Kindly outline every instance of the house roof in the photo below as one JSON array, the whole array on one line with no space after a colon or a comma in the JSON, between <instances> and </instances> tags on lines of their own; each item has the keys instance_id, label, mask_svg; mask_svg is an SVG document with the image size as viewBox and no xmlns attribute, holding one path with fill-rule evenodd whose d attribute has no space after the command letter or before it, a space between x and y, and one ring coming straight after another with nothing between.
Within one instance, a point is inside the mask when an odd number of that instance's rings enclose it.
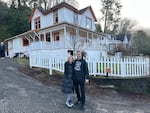
<instances>
[{"instance_id":1,"label":"house roof","mask_svg":"<svg viewBox=\"0 0 150 113\"><path fill-rule=\"evenodd\" d=\"M125 35L127 34L121 34L116 36L117 38L117 40L124 41ZM131 36L132 35L127 35L128 42L129 40L130 42Z\"/></svg>"},{"instance_id":2,"label":"house roof","mask_svg":"<svg viewBox=\"0 0 150 113\"><path fill-rule=\"evenodd\" d=\"M91 6L89 6L80 10L77 9L69 4L65 2L63 2L53 7L48 10L44 10L42 7L38 7L33 9L31 14L29 18L29 21L31 21L36 9L37 9L44 15L48 15L48 14L57 10L63 7L65 7L79 14L83 14L88 8L90 10L93 16L95 21L97 21L96 17Z\"/></svg>"},{"instance_id":3,"label":"house roof","mask_svg":"<svg viewBox=\"0 0 150 113\"><path fill-rule=\"evenodd\" d=\"M28 31L23 33L9 38L4 40L4 42L6 42L10 40L14 39L18 37L20 37L33 32L36 32L36 30L30 30Z\"/></svg>"}]
</instances>

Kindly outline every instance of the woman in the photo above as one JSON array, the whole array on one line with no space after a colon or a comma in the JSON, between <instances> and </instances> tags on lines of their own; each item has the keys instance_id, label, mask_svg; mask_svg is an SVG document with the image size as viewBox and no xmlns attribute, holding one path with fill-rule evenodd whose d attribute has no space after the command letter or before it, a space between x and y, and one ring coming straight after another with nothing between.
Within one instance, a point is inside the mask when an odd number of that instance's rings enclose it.
<instances>
[{"instance_id":1,"label":"woman","mask_svg":"<svg viewBox=\"0 0 150 113\"><path fill-rule=\"evenodd\" d=\"M69 106L69 108L73 107L73 104L71 100L72 99L73 87L73 70L74 66L73 61L73 56L69 56L68 59L67 63L66 61L65 64L65 68L64 72L63 83L62 92L66 94L67 96L66 104L68 108Z\"/></svg>"}]
</instances>

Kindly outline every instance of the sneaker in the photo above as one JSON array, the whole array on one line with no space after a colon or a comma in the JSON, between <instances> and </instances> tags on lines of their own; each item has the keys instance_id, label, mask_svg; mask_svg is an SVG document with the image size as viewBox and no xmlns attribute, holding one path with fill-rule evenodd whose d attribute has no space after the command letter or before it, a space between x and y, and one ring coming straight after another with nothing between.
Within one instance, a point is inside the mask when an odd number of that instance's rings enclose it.
<instances>
[{"instance_id":1,"label":"sneaker","mask_svg":"<svg viewBox=\"0 0 150 113\"><path fill-rule=\"evenodd\" d=\"M70 101L68 102L66 102L67 107L71 108L72 107L75 105Z\"/></svg>"}]
</instances>

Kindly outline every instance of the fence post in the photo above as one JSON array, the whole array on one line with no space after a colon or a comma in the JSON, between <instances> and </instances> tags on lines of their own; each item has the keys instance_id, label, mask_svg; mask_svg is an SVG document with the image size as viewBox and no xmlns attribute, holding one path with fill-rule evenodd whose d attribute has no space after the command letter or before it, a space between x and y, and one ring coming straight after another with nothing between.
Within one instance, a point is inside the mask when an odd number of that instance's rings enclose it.
<instances>
[{"instance_id":1,"label":"fence post","mask_svg":"<svg viewBox=\"0 0 150 113\"><path fill-rule=\"evenodd\" d=\"M125 77L126 75L126 63L125 60L126 62L125 58L121 58L121 76Z\"/></svg>"},{"instance_id":2,"label":"fence post","mask_svg":"<svg viewBox=\"0 0 150 113\"><path fill-rule=\"evenodd\" d=\"M95 77L97 74L97 67L98 69L96 59L94 59L93 62L93 73Z\"/></svg>"},{"instance_id":3,"label":"fence post","mask_svg":"<svg viewBox=\"0 0 150 113\"><path fill-rule=\"evenodd\" d=\"M29 65L31 69L32 67L32 56L30 52L29 57Z\"/></svg>"},{"instance_id":4,"label":"fence post","mask_svg":"<svg viewBox=\"0 0 150 113\"><path fill-rule=\"evenodd\" d=\"M50 56L49 59L49 74L52 75L52 60Z\"/></svg>"},{"instance_id":5,"label":"fence post","mask_svg":"<svg viewBox=\"0 0 150 113\"><path fill-rule=\"evenodd\" d=\"M147 73L144 74L147 74L149 77L150 71L149 73L150 67L150 59L148 58L146 59L147 67Z\"/></svg>"}]
</instances>

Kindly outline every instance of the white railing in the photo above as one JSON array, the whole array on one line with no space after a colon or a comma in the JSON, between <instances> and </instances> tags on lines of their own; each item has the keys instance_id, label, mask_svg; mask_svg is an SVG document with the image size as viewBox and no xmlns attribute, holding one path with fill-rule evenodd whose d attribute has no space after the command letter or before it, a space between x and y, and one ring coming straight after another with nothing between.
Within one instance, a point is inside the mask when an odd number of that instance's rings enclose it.
<instances>
[{"instance_id":1,"label":"white railing","mask_svg":"<svg viewBox=\"0 0 150 113\"><path fill-rule=\"evenodd\" d=\"M62 72L64 72L64 64L66 60L66 57L55 56L57 57L50 56L44 55L46 56L42 55L37 55L39 56L35 55L31 54L33 55L30 55L30 67L34 67L45 68L50 70L50 74L52 74L52 70L56 70Z\"/></svg>"},{"instance_id":2,"label":"white railing","mask_svg":"<svg viewBox=\"0 0 150 113\"><path fill-rule=\"evenodd\" d=\"M35 42L31 43L29 47L31 51L34 50L48 49L54 49L65 48L65 45L64 41L56 41L50 42L38 41L40 42Z\"/></svg>"},{"instance_id":3,"label":"white railing","mask_svg":"<svg viewBox=\"0 0 150 113\"><path fill-rule=\"evenodd\" d=\"M41 41L33 42L28 46L30 47L28 47L30 51L36 50L49 49L57 49L64 48L73 49L74 45L72 41L70 40L61 40L59 41L55 41L49 42ZM91 42L86 42L86 40L82 39L78 40L78 43L75 44L77 50L78 49L84 49L89 48L94 49L105 50L109 47L105 47L107 46L105 45L100 41L98 40L94 40Z\"/></svg>"},{"instance_id":4,"label":"white railing","mask_svg":"<svg viewBox=\"0 0 150 113\"><path fill-rule=\"evenodd\" d=\"M149 58L141 57L132 57L120 58L110 57L104 58L106 57L102 57L98 59L92 58L87 58L86 61L87 61L90 75L106 75L106 68L109 67L110 69L109 77L110 76L127 77L134 77L147 76L150 74L149 71ZM64 64L67 58L66 57L62 57L58 56L54 57L41 55L35 55L31 54L30 57L30 67L35 67L46 68L50 70L50 74L52 74L52 70L56 70L62 72L64 71Z\"/></svg>"}]
</instances>

